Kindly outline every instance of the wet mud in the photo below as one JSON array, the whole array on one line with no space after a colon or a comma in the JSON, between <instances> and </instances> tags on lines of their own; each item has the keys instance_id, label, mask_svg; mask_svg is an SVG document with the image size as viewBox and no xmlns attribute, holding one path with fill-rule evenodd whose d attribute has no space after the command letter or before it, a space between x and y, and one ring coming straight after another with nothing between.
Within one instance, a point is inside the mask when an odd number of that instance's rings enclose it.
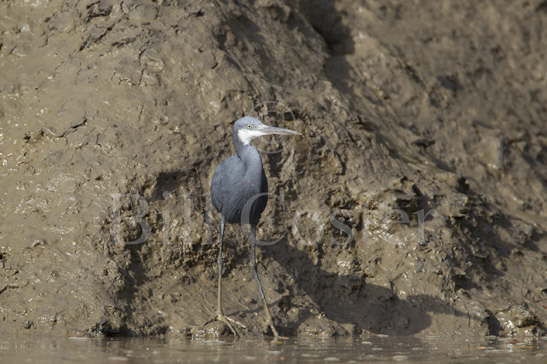
<instances>
[{"instance_id":1,"label":"wet mud","mask_svg":"<svg viewBox=\"0 0 547 364\"><path fill-rule=\"evenodd\" d=\"M202 327L215 313L218 218L210 203L209 182L216 165L232 153L230 124L242 115L258 116L265 122L302 132L303 137L259 141L270 185L270 201L259 228L260 240L280 240L259 249L260 271L280 334L289 336L406 335L544 335L547 316L547 121L547 6L545 1L284 1L280 0L196 1L33 0L0 2L0 332L27 334L76 335L222 335L227 329L217 323ZM227 228L224 281L226 313L245 324L249 335L269 334L248 262L248 240L238 225Z\"/></svg>"}]
</instances>

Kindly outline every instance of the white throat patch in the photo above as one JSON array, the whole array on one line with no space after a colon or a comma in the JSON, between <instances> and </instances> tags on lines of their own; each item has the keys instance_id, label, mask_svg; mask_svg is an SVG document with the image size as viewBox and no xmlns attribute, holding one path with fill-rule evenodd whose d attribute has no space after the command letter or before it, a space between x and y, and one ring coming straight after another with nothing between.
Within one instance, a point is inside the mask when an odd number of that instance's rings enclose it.
<instances>
[{"instance_id":1,"label":"white throat patch","mask_svg":"<svg viewBox=\"0 0 547 364\"><path fill-rule=\"evenodd\" d=\"M238 137L241 142L245 145L251 144L250 143L250 141L255 138L264 135L260 130L252 129L242 129L238 130Z\"/></svg>"}]
</instances>

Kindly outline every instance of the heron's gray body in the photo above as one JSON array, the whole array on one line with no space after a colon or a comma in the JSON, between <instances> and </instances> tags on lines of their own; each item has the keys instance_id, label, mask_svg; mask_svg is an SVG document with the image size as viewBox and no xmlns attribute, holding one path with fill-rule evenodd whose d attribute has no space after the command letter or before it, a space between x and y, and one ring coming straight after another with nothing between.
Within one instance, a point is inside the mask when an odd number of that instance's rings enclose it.
<instances>
[{"instance_id":1,"label":"heron's gray body","mask_svg":"<svg viewBox=\"0 0 547 364\"><path fill-rule=\"evenodd\" d=\"M232 156L221 163L216 170L212 180L211 188L213 205L224 217L226 223L236 224L249 223L253 225L258 224L259 219L267 204L267 195L268 189L267 180L264 171L261 158L257 150L253 146L236 143L237 154ZM249 214L242 219L242 212L248 202Z\"/></svg>"}]
</instances>

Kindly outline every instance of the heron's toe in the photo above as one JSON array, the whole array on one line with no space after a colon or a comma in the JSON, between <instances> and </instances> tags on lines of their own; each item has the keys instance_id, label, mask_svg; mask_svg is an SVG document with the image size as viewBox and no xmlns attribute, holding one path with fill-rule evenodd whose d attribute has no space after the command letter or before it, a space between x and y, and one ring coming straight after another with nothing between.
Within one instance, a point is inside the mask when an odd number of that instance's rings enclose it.
<instances>
[{"instance_id":1,"label":"heron's toe","mask_svg":"<svg viewBox=\"0 0 547 364\"><path fill-rule=\"evenodd\" d=\"M238 337L241 336L237 330L235 329L234 325L239 325L243 328L246 329L246 327L242 324L237 321L226 316L222 314L218 314L220 315L217 315L216 320L222 322L227 325L230 330L234 336Z\"/></svg>"},{"instance_id":2,"label":"heron's toe","mask_svg":"<svg viewBox=\"0 0 547 364\"><path fill-rule=\"evenodd\" d=\"M227 320L233 324L238 326L244 329L248 329L247 328L245 325L238 321L232 318L223 315L224 319Z\"/></svg>"}]
</instances>

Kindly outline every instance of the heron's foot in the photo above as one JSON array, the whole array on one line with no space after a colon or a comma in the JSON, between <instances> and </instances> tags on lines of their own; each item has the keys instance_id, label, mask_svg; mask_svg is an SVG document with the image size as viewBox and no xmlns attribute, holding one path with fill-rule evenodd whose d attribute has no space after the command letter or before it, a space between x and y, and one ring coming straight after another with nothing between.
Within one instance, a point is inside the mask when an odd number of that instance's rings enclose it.
<instances>
[{"instance_id":1,"label":"heron's foot","mask_svg":"<svg viewBox=\"0 0 547 364\"><path fill-rule=\"evenodd\" d=\"M290 338L283 336L279 335L278 331L277 330L273 324L269 324L270 327L274 336L274 342L279 343L277 342L282 342L283 340L287 340Z\"/></svg>"},{"instance_id":2,"label":"heron's foot","mask_svg":"<svg viewBox=\"0 0 547 364\"><path fill-rule=\"evenodd\" d=\"M223 314L218 314L217 316L217 320L223 321L226 320L230 322L230 323L238 326L246 330L247 328L245 325L238 321Z\"/></svg>"},{"instance_id":3,"label":"heron's foot","mask_svg":"<svg viewBox=\"0 0 547 364\"><path fill-rule=\"evenodd\" d=\"M235 337L241 337L240 333L236 330L235 326L238 326L244 329L248 328L243 324L238 321L227 316L222 313L217 313L217 316L213 318L206 322L203 326L205 326L212 322L216 321L223 322L230 330Z\"/></svg>"},{"instance_id":4,"label":"heron's foot","mask_svg":"<svg viewBox=\"0 0 547 364\"><path fill-rule=\"evenodd\" d=\"M235 337L240 337L240 336L239 332L235 329L234 325L233 325L228 317L223 315L218 315L216 318L216 320L222 322L226 324Z\"/></svg>"}]
</instances>

